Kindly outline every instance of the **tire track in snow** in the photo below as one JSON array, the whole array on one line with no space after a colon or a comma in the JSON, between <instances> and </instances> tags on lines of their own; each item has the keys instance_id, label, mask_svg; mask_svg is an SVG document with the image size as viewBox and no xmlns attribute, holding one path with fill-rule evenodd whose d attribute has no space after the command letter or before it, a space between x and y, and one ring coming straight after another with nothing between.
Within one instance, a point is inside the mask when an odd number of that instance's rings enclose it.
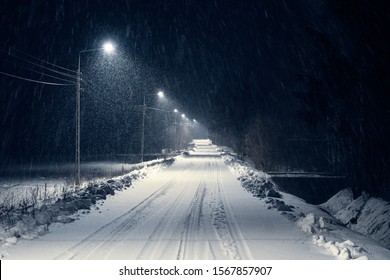
<instances>
[{"instance_id":1,"label":"tire track in snow","mask_svg":"<svg viewBox=\"0 0 390 280\"><path fill-rule=\"evenodd\" d=\"M210 242L210 229L209 231L210 226L207 226L207 222L211 220L207 218L207 214L203 213L206 205L204 201L207 193L207 190L203 181L198 187L194 197L191 203L189 212L184 222L184 227L181 234L179 249L177 253L177 259L208 259L210 258L215 259L213 247ZM213 240L217 240L214 236Z\"/></svg>"},{"instance_id":2,"label":"tire track in snow","mask_svg":"<svg viewBox=\"0 0 390 280\"><path fill-rule=\"evenodd\" d=\"M182 232L188 218L189 213L195 213L191 206L198 195L199 185L197 189L198 179L203 178L204 174L206 170L203 163L192 166L191 172L187 173L183 173L177 178L177 182L175 186L178 190L178 192L171 192L176 196L169 200L170 206L167 211L164 211L164 215L152 232L137 258L138 259L176 259L182 242L182 234L178 236L178 233Z\"/></svg>"},{"instance_id":3,"label":"tire track in snow","mask_svg":"<svg viewBox=\"0 0 390 280\"><path fill-rule=\"evenodd\" d=\"M105 225L82 240L71 248L59 255L54 259L105 259L116 247L120 246L120 241L124 240L131 231L144 221L144 220L154 208L153 204L157 200L163 198L167 192L171 189L174 183L175 177L166 184L157 190L141 202L128 211L111 222Z\"/></svg>"},{"instance_id":4,"label":"tire track in snow","mask_svg":"<svg viewBox=\"0 0 390 280\"><path fill-rule=\"evenodd\" d=\"M223 249L226 256L233 259L253 259L253 258L240 230L225 193L221 175L221 167L222 162L216 162L217 168L215 182L216 186L212 195L212 199L213 217L213 223L220 239L220 244Z\"/></svg>"},{"instance_id":5,"label":"tire track in snow","mask_svg":"<svg viewBox=\"0 0 390 280\"><path fill-rule=\"evenodd\" d=\"M250 251L242 235L225 194L221 178L221 165L223 162L215 158L209 159L204 166L206 171L200 181L190 207L182 233L177 259L253 259Z\"/></svg>"},{"instance_id":6,"label":"tire track in snow","mask_svg":"<svg viewBox=\"0 0 390 280\"><path fill-rule=\"evenodd\" d=\"M197 191L190 205L189 211L182 230L180 246L177 255L177 259L222 259L226 258L219 244L219 237L213 224L213 219L212 208L210 205L210 195L215 185L212 180L214 171L213 168L215 163L213 158L208 158L208 161L204 161L204 173L198 185Z\"/></svg>"},{"instance_id":7,"label":"tire track in snow","mask_svg":"<svg viewBox=\"0 0 390 280\"><path fill-rule=\"evenodd\" d=\"M149 236L148 239L141 250L136 259L164 259L171 258L170 255L172 255L172 243L178 242L172 237L175 231L171 231L176 228L178 221L182 220L183 213L180 214L180 208L183 204L182 201L190 188L186 185L176 196L175 192L175 197L171 197L165 204L160 204L159 211L164 214L161 219L157 224L152 232Z\"/></svg>"}]
</instances>

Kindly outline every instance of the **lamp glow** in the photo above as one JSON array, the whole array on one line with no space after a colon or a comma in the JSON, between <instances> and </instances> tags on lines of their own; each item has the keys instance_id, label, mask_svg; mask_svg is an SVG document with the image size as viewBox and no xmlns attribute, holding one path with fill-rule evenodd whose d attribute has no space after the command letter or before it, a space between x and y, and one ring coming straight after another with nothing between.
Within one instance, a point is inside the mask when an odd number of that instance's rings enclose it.
<instances>
[{"instance_id":1,"label":"lamp glow","mask_svg":"<svg viewBox=\"0 0 390 280\"><path fill-rule=\"evenodd\" d=\"M157 93L157 94L159 98L164 98L164 92L160 91Z\"/></svg>"},{"instance_id":2,"label":"lamp glow","mask_svg":"<svg viewBox=\"0 0 390 280\"><path fill-rule=\"evenodd\" d=\"M106 53L110 53L109 54L114 52L115 50L115 49L114 45L110 42L106 42L105 44L104 42L103 48Z\"/></svg>"}]
</instances>

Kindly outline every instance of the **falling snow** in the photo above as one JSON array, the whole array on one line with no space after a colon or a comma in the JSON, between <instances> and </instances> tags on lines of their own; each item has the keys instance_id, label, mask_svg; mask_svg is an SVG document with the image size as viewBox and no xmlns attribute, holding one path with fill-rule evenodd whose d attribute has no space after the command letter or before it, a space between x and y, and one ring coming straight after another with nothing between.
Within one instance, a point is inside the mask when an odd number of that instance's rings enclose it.
<instances>
[{"instance_id":1,"label":"falling snow","mask_svg":"<svg viewBox=\"0 0 390 280\"><path fill-rule=\"evenodd\" d=\"M388 4L362 0L274 1L270 0L224 1L169 0L149 1L24 1L2 0L0 12L2 35L0 46L0 224L5 258L117 258L241 259L250 258L389 259L388 249L390 158L390 116L388 42ZM173 164L133 184L130 172L150 174L147 164L152 162L156 169L168 158L175 159ZM105 242L95 244L89 235L99 240L107 239L132 243L137 239L133 252L126 252ZM70 202L65 200L82 190L85 201ZM52 252L37 245L57 243ZM265 241L276 236L282 241L275 244ZM105 47L108 41L113 45L108 53ZM81 228L83 232L78 238L74 232ZM68 232L71 239L62 240ZM192 139L211 139L198 142Z\"/></svg>"}]
</instances>

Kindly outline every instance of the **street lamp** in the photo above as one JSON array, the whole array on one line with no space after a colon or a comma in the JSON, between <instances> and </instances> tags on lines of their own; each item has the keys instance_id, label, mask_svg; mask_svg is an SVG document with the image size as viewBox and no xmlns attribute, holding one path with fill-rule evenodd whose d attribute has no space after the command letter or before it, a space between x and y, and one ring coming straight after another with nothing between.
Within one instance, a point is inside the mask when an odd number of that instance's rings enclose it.
<instances>
[{"instance_id":1,"label":"street lamp","mask_svg":"<svg viewBox=\"0 0 390 280\"><path fill-rule=\"evenodd\" d=\"M174 147L177 152L178 148L178 125L176 117L177 114L179 114L179 112L176 108L173 110L174 114L174 130L175 128L174 135L175 139L174 140Z\"/></svg>"},{"instance_id":2,"label":"street lamp","mask_svg":"<svg viewBox=\"0 0 390 280\"><path fill-rule=\"evenodd\" d=\"M157 93L157 96L160 98L164 98L164 92L160 91Z\"/></svg>"},{"instance_id":3,"label":"street lamp","mask_svg":"<svg viewBox=\"0 0 390 280\"><path fill-rule=\"evenodd\" d=\"M106 53L110 53L109 54L114 52L115 50L115 49L114 45L110 42L107 42L103 44L103 49Z\"/></svg>"},{"instance_id":4,"label":"street lamp","mask_svg":"<svg viewBox=\"0 0 390 280\"><path fill-rule=\"evenodd\" d=\"M110 42L106 42L101 48L89 49L80 51L78 57L78 66L76 80L76 152L75 150L76 155L75 162L76 168L75 181L75 185L78 186L80 185L80 102L81 80L81 73L80 69L81 56L82 53L98 51L104 50L108 54L112 53L116 50L115 49L114 45Z\"/></svg>"},{"instance_id":5,"label":"street lamp","mask_svg":"<svg viewBox=\"0 0 390 280\"><path fill-rule=\"evenodd\" d=\"M144 91L143 98L143 106L142 121L142 125L141 144L141 164L144 160L144 151L145 133L145 124L146 110L147 108L160 111L165 111L167 110L157 109L159 108L147 107L146 104L146 95ZM160 92L157 92L157 96L160 98L164 98L164 94L162 91L158 91ZM155 95L153 94L147 94L150 95Z\"/></svg>"}]
</instances>

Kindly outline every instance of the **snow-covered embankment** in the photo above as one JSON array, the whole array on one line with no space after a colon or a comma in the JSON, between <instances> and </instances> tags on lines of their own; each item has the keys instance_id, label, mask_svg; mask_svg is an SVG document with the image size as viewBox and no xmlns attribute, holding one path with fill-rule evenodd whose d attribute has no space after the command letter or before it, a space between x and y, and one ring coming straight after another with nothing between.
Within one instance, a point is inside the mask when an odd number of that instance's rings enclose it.
<instances>
[{"instance_id":1,"label":"snow-covered embankment","mask_svg":"<svg viewBox=\"0 0 390 280\"><path fill-rule=\"evenodd\" d=\"M312 205L293 195L279 191L269 175L256 169L246 162L228 154L223 157L225 161L245 189L256 197L265 201L269 210L280 211L281 215L292 221L299 228L308 234L314 244L324 249L325 254L331 255L339 259L390 259L390 251L383 247L389 247L390 227L390 208L389 203L377 198L368 198L363 196L354 201L349 190L342 191L322 205Z\"/></svg>"},{"instance_id":2,"label":"snow-covered embankment","mask_svg":"<svg viewBox=\"0 0 390 280\"><path fill-rule=\"evenodd\" d=\"M40 235L45 234L49 229L50 224L55 223L69 223L74 221L78 217L73 215L77 213L84 215L89 213L91 207L98 208L97 203L105 200L108 195L113 195L117 192L131 187L134 181L142 179L160 169L162 164L172 164L173 159L165 161L157 160L134 165L133 170L125 175L107 179L107 178L96 179L82 184L79 189L75 189L73 185L68 188L63 188L61 192L55 191L42 196L38 195L32 196L28 199L23 195L24 191L19 189L14 191L10 190L6 197L13 197L12 201L8 201L1 205L0 218L0 243L2 250L0 253L0 259L8 255L7 248L16 244L21 239L33 239ZM37 187L31 187L33 191ZM41 192L37 188L37 194ZM27 205L22 207L23 203Z\"/></svg>"},{"instance_id":3,"label":"snow-covered embankment","mask_svg":"<svg viewBox=\"0 0 390 280\"><path fill-rule=\"evenodd\" d=\"M351 229L356 231L377 241L384 245L386 248L390 249L390 203L382 199L368 196L369 195L364 194L356 199L353 199L352 190L348 188L339 192L325 203L320 205L320 207L328 212L342 223Z\"/></svg>"}]
</instances>

